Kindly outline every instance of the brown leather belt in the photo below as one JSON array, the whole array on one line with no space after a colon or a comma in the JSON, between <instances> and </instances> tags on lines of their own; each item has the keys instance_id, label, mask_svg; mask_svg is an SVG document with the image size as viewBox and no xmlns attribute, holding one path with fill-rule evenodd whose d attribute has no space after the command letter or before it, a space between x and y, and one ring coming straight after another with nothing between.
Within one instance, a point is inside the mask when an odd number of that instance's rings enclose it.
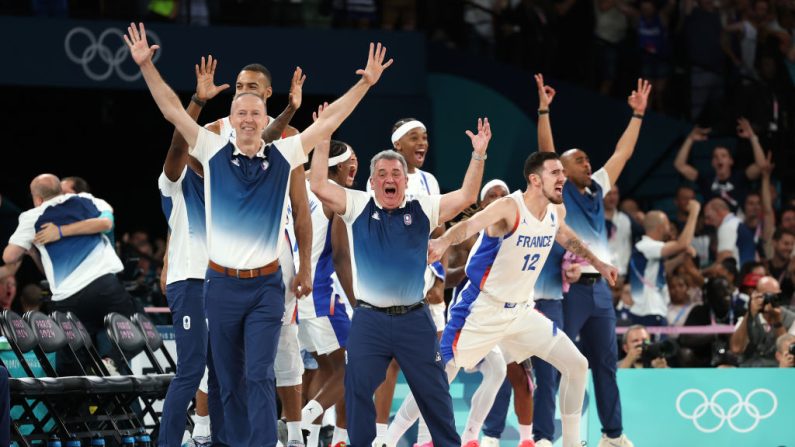
<instances>
[{"instance_id":1,"label":"brown leather belt","mask_svg":"<svg viewBox=\"0 0 795 447\"><path fill-rule=\"evenodd\" d=\"M269 264L259 268L242 270L224 267L209 260L209 268L217 272L222 273L228 276L243 279L249 279L257 277L269 275L276 272L279 267L279 262L276 260Z\"/></svg>"}]
</instances>

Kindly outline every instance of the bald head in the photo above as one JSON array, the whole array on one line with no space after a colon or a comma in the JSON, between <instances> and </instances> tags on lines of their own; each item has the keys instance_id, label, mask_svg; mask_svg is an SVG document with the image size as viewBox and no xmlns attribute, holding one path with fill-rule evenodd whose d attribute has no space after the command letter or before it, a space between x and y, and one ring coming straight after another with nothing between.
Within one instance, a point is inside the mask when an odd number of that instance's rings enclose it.
<instances>
[{"instance_id":1,"label":"bald head","mask_svg":"<svg viewBox=\"0 0 795 447\"><path fill-rule=\"evenodd\" d=\"M656 229L661 225L665 224L668 220L666 215L662 212L657 210L653 210L645 214L643 225L647 233Z\"/></svg>"},{"instance_id":2,"label":"bald head","mask_svg":"<svg viewBox=\"0 0 795 447\"><path fill-rule=\"evenodd\" d=\"M59 178L52 174L42 174L36 177L35 177L30 186L31 194L34 197L34 204L37 199L42 202L61 194L62 192Z\"/></svg>"},{"instance_id":3,"label":"bald head","mask_svg":"<svg viewBox=\"0 0 795 447\"><path fill-rule=\"evenodd\" d=\"M587 187L590 187L592 182L591 177L591 167L588 155L580 149L574 148L564 152L560 159L564 169L567 179L575 185L578 189L582 190Z\"/></svg>"},{"instance_id":4,"label":"bald head","mask_svg":"<svg viewBox=\"0 0 795 447\"><path fill-rule=\"evenodd\" d=\"M759 279L757 283L756 290L760 293L770 293L777 294L781 292L780 284L774 277L770 276L764 276Z\"/></svg>"}]
</instances>

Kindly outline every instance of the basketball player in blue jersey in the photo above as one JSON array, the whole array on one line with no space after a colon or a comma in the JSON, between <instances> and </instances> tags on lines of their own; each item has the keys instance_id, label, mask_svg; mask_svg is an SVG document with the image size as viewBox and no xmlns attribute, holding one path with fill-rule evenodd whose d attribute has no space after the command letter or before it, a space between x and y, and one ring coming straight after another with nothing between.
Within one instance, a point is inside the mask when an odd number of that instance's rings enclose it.
<instances>
[{"instance_id":1,"label":"basketball player in blue jersey","mask_svg":"<svg viewBox=\"0 0 795 447\"><path fill-rule=\"evenodd\" d=\"M525 192L517 191L495 202L471 218L452 227L442 237L429 241L428 262L438 260L451 244L459 244L476 234L481 233L469 257L466 270L469 283L461 293L461 298L450 311L450 318L442 337L441 348L449 381L453 379L460 368L470 369L475 367L497 346L508 361L521 361L535 355L545 359L555 366L563 374L560 399L563 427L563 447L580 446L580 419L587 377L587 361L568 338L547 318L533 309L533 289L535 281L555 240L583 258L587 259L613 284L617 276L617 270L595 256L563 221L566 211L561 205L565 176L557 154L538 152L530 155L525 163L524 174L528 184ZM462 439L462 446L477 447L480 426L470 421ZM496 393L495 387L490 400L484 399L480 422L485 417Z\"/></svg>"},{"instance_id":2,"label":"basketball player in blue jersey","mask_svg":"<svg viewBox=\"0 0 795 447\"><path fill-rule=\"evenodd\" d=\"M617 346L615 331L616 318L609 288L592 265L582 265L580 279L571 285L568 294L564 297L559 287L565 247L556 247L542 272L540 281L556 285L546 289L542 311L564 328L569 338L580 340L579 347L588 360L593 374L596 401L603 434L598 447L632 447L632 443L623 432L620 398L616 380ZM591 250L602 258L609 259L604 213L604 197L618 178L634 151L651 88L647 81L639 79L636 88L628 98L628 104L633 112L630 122L618 142L615 151L602 168L592 174L589 158L582 149L567 150L561 157L567 179L562 193L567 210L566 223L579 234ZM537 447L550 446L554 436L554 413L555 374L548 365L534 361L537 382L534 410L534 434ZM549 113L555 90L545 84L542 75L536 75L539 98L538 141L540 151L555 152Z\"/></svg>"},{"instance_id":3,"label":"basketball player in blue jersey","mask_svg":"<svg viewBox=\"0 0 795 447\"><path fill-rule=\"evenodd\" d=\"M183 109L176 95L160 76L151 59L158 46L148 46L144 25L131 24L125 37L132 57L139 67L156 103L165 117L172 122L191 147L190 154L202 163L204 177L209 264L205 281L205 294L212 352L223 404L227 441L231 445L275 445L277 441L274 366L277 344L284 311L284 290L278 258L284 239L287 188L292 169L304 163L309 152L324 136L332 133L350 114L392 61L385 61L386 51L380 44L370 46L367 67L356 71L362 76L357 84L326 109L324 114L301 134L267 145L260 139L266 123L265 103L260 96L250 93L241 93L232 101L230 121L235 131L234 141L219 136L199 126Z\"/></svg>"},{"instance_id":4,"label":"basketball player in blue jersey","mask_svg":"<svg viewBox=\"0 0 795 447\"><path fill-rule=\"evenodd\" d=\"M313 241L312 256L313 290L311 295L299 303L299 336L302 347L314 354L319 366L317 385L307 393L307 402L302 411L302 427L309 430L306 447L317 447L321 419L323 412L336 404L336 422L331 447L347 441L344 399L345 348L350 328L350 320L340 294L333 289L334 255L332 248L332 225L334 213L311 192L309 182L306 183L312 215ZM359 164L353 150L347 143L331 140L328 167L328 180L347 189L351 187Z\"/></svg>"},{"instance_id":5,"label":"basketball player in blue jersey","mask_svg":"<svg viewBox=\"0 0 795 447\"><path fill-rule=\"evenodd\" d=\"M475 200L482 175L486 149L491 136L488 120L478 120L478 134L467 131L473 147L470 163L461 189L444 195L406 196L406 163L402 155L390 150L382 151L373 158L370 163L372 194L345 189L326 180L328 148L320 145L314 154L310 178L312 191L335 213L341 215L347 227L353 272L353 284L357 305L348 340L345 391L346 408L351 445L368 446L376 438L373 393L383 380L389 363L393 358L405 366L403 370L410 387L419 398L419 403L436 445L440 447L454 447L461 443L455 431L449 387L442 368L435 326L424 300L427 243L432 230L458 213Z\"/></svg>"}]
</instances>

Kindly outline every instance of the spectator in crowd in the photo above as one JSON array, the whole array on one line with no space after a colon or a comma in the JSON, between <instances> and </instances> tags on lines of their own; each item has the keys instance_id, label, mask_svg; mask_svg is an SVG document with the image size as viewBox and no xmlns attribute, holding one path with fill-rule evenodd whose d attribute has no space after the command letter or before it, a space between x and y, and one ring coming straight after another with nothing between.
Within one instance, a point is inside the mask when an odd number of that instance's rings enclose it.
<instances>
[{"instance_id":1,"label":"spectator in crowd","mask_svg":"<svg viewBox=\"0 0 795 447\"><path fill-rule=\"evenodd\" d=\"M629 24L626 15L633 13L623 0L594 0L595 9L594 40L594 54L596 65L596 73L599 92L607 96L612 92L612 87L620 63L621 45L626 36Z\"/></svg>"},{"instance_id":2,"label":"spectator in crowd","mask_svg":"<svg viewBox=\"0 0 795 447\"><path fill-rule=\"evenodd\" d=\"M668 324L666 319L670 300L665 277L666 268L665 263L668 258L690 250L696 223L700 209L700 204L694 200L689 203L689 215L687 223L676 241L665 241L670 231L670 224L666 215L660 211L652 211L646 214L644 224L645 234L639 242L635 244L630 265L629 281L631 285L633 305L630 309L630 317L635 324L644 324L648 326L664 326Z\"/></svg>"},{"instance_id":3,"label":"spectator in crowd","mask_svg":"<svg viewBox=\"0 0 795 447\"><path fill-rule=\"evenodd\" d=\"M629 368L668 368L666 357L658 357L651 360L650 366L645 366L642 358L644 346L648 346L652 342L649 334L644 325L633 325L628 328L622 339L622 347L626 355L618 364L618 368L626 369Z\"/></svg>"},{"instance_id":4,"label":"spectator in crowd","mask_svg":"<svg viewBox=\"0 0 795 447\"><path fill-rule=\"evenodd\" d=\"M667 321L669 326L684 326L690 312L695 304L700 304L691 299L688 279L685 275L679 274L674 274L667 280L670 299L670 303L668 304Z\"/></svg>"},{"instance_id":5,"label":"spectator in crowd","mask_svg":"<svg viewBox=\"0 0 795 447\"><path fill-rule=\"evenodd\" d=\"M686 50L686 59L690 66L690 106L689 115L692 120L697 121L707 105L722 100L724 96L724 81L723 76L725 56L721 44L722 29L721 18L714 0L684 0L683 4L684 12L683 34L684 46Z\"/></svg>"},{"instance_id":6,"label":"spectator in crowd","mask_svg":"<svg viewBox=\"0 0 795 447\"><path fill-rule=\"evenodd\" d=\"M604 197L604 211L606 220L608 237L608 245L611 255L611 263L618 268L620 277L625 278L627 274L627 269L632 252L633 236L633 226L630 217L625 213L617 209L619 198L619 189L616 184Z\"/></svg>"},{"instance_id":7,"label":"spectator in crowd","mask_svg":"<svg viewBox=\"0 0 795 447\"><path fill-rule=\"evenodd\" d=\"M781 213L780 220L778 228L787 230L791 232L795 233L795 208L785 208Z\"/></svg>"},{"instance_id":8,"label":"spectator in crowd","mask_svg":"<svg viewBox=\"0 0 795 447\"><path fill-rule=\"evenodd\" d=\"M777 279L780 283L783 297L789 298L788 303L790 307L793 307L793 298L795 298L795 257L792 256L795 251L795 233L784 228L779 228L774 233L771 246L772 256L766 260L766 265L771 276Z\"/></svg>"},{"instance_id":9,"label":"spectator in crowd","mask_svg":"<svg viewBox=\"0 0 795 447\"><path fill-rule=\"evenodd\" d=\"M776 304L776 295L780 294L780 287L778 282L774 277L766 276L759 280L750 300L747 313L740 318L730 341L731 352L742 355L741 366L776 366L776 339L787 332L795 333L795 313Z\"/></svg>"},{"instance_id":10,"label":"spectator in crowd","mask_svg":"<svg viewBox=\"0 0 795 447\"><path fill-rule=\"evenodd\" d=\"M695 191L692 187L685 185L680 185L677 189L673 201L675 209L674 213L671 217L671 221L680 232L684 227L688 217L688 205L690 201L696 199L696 195Z\"/></svg>"},{"instance_id":11,"label":"spectator in crowd","mask_svg":"<svg viewBox=\"0 0 795 447\"><path fill-rule=\"evenodd\" d=\"M735 167L734 159L728 148L720 146L713 149L712 158L712 166L713 172L702 176L697 168L687 163L693 143L707 140L710 129L703 128L696 126L685 139L676 156L674 166L678 172L688 180L697 183L702 197L706 201L716 197L724 199L729 205L732 211L736 211L744 201L747 194L749 181L753 181L759 178L761 166L766 166L766 159L761 146L749 122L742 117L738 122L738 135L742 138L751 139L755 162L746 168L744 175Z\"/></svg>"},{"instance_id":12,"label":"spectator in crowd","mask_svg":"<svg viewBox=\"0 0 795 447\"><path fill-rule=\"evenodd\" d=\"M383 29L390 30L400 29L408 31L416 30L417 22L416 0L383 0L381 9L382 17L381 25Z\"/></svg>"},{"instance_id":13,"label":"spectator in crowd","mask_svg":"<svg viewBox=\"0 0 795 447\"><path fill-rule=\"evenodd\" d=\"M17 293L17 284L15 275L12 273L4 276L0 275L0 308L5 309L9 309L11 306Z\"/></svg>"},{"instance_id":14,"label":"spectator in crowd","mask_svg":"<svg viewBox=\"0 0 795 447\"><path fill-rule=\"evenodd\" d=\"M776 352L775 356L780 368L790 368L795 367L795 334L787 333L778 337L776 341Z\"/></svg>"},{"instance_id":15,"label":"spectator in crowd","mask_svg":"<svg viewBox=\"0 0 795 447\"><path fill-rule=\"evenodd\" d=\"M17 301L18 307L17 312L23 314L29 311L40 311L42 308L42 300L44 296L44 292L42 291L41 287L35 284L28 284L23 287Z\"/></svg>"},{"instance_id":16,"label":"spectator in crowd","mask_svg":"<svg viewBox=\"0 0 795 447\"><path fill-rule=\"evenodd\" d=\"M640 76L650 81L652 85L652 92L650 103L655 110L662 111L664 95L666 91L667 81L671 71L671 51L668 31L671 13L675 6L674 0L667 0L660 10L654 0L640 0L636 24L640 54Z\"/></svg>"},{"instance_id":17,"label":"spectator in crowd","mask_svg":"<svg viewBox=\"0 0 795 447\"><path fill-rule=\"evenodd\" d=\"M707 203L704 209L705 223L717 228L717 246L716 263L731 256L739 261L740 265L755 260L755 246L752 233L745 227L737 216L732 213L727 202L720 198L714 198Z\"/></svg>"}]
</instances>

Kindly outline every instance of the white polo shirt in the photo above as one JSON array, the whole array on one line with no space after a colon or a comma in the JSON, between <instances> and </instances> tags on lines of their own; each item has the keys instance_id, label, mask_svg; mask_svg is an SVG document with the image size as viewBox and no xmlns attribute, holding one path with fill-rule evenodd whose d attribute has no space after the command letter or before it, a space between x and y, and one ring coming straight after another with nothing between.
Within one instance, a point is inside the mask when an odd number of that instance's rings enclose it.
<instances>
[{"instance_id":1,"label":"white polo shirt","mask_svg":"<svg viewBox=\"0 0 795 447\"><path fill-rule=\"evenodd\" d=\"M655 240L645 235L637 242L630 263L628 274L630 278L631 292L634 303L630 309L634 315L641 316L656 315L666 317L670 301L661 252L665 244L664 242Z\"/></svg>"},{"instance_id":2,"label":"white polo shirt","mask_svg":"<svg viewBox=\"0 0 795 447\"><path fill-rule=\"evenodd\" d=\"M169 231L167 284L188 279L204 279L207 268L208 260L206 245L206 232L204 198L204 182L202 178L186 165L179 178L174 183L162 172L159 178L158 183L161 195L161 205L169 226Z\"/></svg>"},{"instance_id":3,"label":"white polo shirt","mask_svg":"<svg viewBox=\"0 0 795 447\"><path fill-rule=\"evenodd\" d=\"M102 213L108 211L106 202L98 200L86 193L80 194L62 194L46 201L39 206L24 212L19 217L18 227L10 238L9 243L29 250L34 244L40 253L45 275L49 283L53 301L58 301L68 298L85 287L98 278L106 274L119 272L124 268L108 238L100 233L88 235L70 236L45 245L33 243L35 235L46 222L58 225L65 225L93 218L100 217Z\"/></svg>"},{"instance_id":4,"label":"white polo shirt","mask_svg":"<svg viewBox=\"0 0 795 447\"><path fill-rule=\"evenodd\" d=\"M246 156L237 148L235 142L201 127L195 146L189 152L203 165L208 256L210 260L224 267L239 269L250 269L262 267L276 260L285 241L284 235L289 181L292 169L304 163L306 159L299 134L263 146L252 159Z\"/></svg>"}]
</instances>

